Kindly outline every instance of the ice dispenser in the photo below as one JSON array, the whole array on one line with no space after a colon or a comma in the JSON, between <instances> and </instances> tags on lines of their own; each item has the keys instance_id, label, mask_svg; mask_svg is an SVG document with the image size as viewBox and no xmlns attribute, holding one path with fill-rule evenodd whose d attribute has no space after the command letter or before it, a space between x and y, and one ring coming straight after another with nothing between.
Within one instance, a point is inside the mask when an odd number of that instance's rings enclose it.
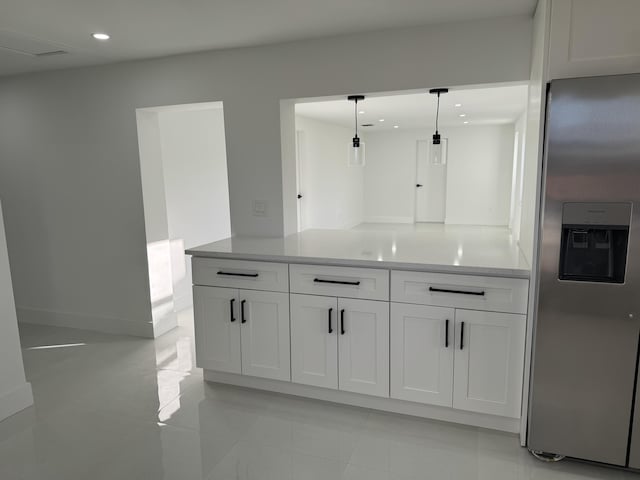
<instances>
[{"instance_id":1,"label":"ice dispenser","mask_svg":"<svg viewBox=\"0 0 640 480\"><path fill-rule=\"evenodd\" d=\"M625 276L631 209L631 203L565 203L563 207L559 276L561 280L614 283L624 283Z\"/></svg>"}]
</instances>

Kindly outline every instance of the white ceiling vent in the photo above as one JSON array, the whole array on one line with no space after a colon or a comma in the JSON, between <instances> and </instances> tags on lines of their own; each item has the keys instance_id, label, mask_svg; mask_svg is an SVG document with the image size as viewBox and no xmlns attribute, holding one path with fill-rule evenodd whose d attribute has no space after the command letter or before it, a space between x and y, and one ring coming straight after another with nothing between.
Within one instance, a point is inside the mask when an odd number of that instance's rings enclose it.
<instances>
[{"instance_id":1,"label":"white ceiling vent","mask_svg":"<svg viewBox=\"0 0 640 480\"><path fill-rule=\"evenodd\" d=\"M32 37L3 29L0 29L0 48L13 53L37 57L60 55L68 53L61 45L45 41Z\"/></svg>"}]
</instances>

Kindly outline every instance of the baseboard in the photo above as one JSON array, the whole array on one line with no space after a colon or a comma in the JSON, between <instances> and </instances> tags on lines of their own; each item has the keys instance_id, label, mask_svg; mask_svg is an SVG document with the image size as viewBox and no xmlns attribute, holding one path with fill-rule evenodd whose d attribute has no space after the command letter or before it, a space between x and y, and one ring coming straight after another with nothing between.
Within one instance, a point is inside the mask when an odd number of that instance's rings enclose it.
<instances>
[{"instance_id":1,"label":"baseboard","mask_svg":"<svg viewBox=\"0 0 640 480\"><path fill-rule=\"evenodd\" d=\"M33 405L33 398L32 389L30 383L27 382L7 392L0 394L0 421L5 419L32 405Z\"/></svg>"},{"instance_id":2,"label":"baseboard","mask_svg":"<svg viewBox=\"0 0 640 480\"><path fill-rule=\"evenodd\" d=\"M203 374L206 381L233 385L248 388L252 388L336 403L413 416L502 431L518 434L520 426L520 419L496 416L453 409L451 408L427 405L401 400L371 396L286 382L208 370L204 370Z\"/></svg>"},{"instance_id":3,"label":"baseboard","mask_svg":"<svg viewBox=\"0 0 640 480\"><path fill-rule=\"evenodd\" d=\"M180 295L174 295L174 310L177 312L193 307L193 298L190 290L188 293Z\"/></svg>"},{"instance_id":4,"label":"baseboard","mask_svg":"<svg viewBox=\"0 0 640 480\"><path fill-rule=\"evenodd\" d=\"M153 331L154 339L158 337L177 327L178 325L178 317L175 311L167 314L161 317L159 321L155 322L153 326Z\"/></svg>"},{"instance_id":5,"label":"baseboard","mask_svg":"<svg viewBox=\"0 0 640 480\"><path fill-rule=\"evenodd\" d=\"M128 335L146 338L154 338L153 326L151 322L133 322L113 317L100 316L89 314L85 314L73 313L17 306L17 314L19 323L25 323L59 327L72 328L96 331L111 334Z\"/></svg>"},{"instance_id":6,"label":"baseboard","mask_svg":"<svg viewBox=\"0 0 640 480\"><path fill-rule=\"evenodd\" d=\"M370 216L363 219L363 223L390 223L409 224L414 224L414 217L390 216Z\"/></svg>"}]
</instances>

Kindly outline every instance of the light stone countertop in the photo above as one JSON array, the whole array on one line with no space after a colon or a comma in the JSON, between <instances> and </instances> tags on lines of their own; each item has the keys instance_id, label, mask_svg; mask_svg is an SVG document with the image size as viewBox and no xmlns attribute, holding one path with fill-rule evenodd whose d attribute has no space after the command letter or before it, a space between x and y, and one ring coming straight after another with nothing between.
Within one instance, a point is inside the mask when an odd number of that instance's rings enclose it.
<instances>
[{"instance_id":1,"label":"light stone countertop","mask_svg":"<svg viewBox=\"0 0 640 480\"><path fill-rule=\"evenodd\" d=\"M474 274L528 279L531 269L507 227L493 227L428 225L416 227L410 226L364 224L349 230L308 230L281 238L234 237L188 249L186 253L193 256L264 261L382 268L463 274Z\"/></svg>"}]
</instances>

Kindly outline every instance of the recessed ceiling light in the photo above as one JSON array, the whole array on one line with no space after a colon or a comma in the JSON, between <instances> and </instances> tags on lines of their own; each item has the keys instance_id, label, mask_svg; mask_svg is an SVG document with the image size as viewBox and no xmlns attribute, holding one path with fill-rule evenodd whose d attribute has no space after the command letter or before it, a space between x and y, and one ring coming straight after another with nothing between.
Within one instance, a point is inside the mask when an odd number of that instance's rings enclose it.
<instances>
[{"instance_id":1,"label":"recessed ceiling light","mask_svg":"<svg viewBox=\"0 0 640 480\"><path fill-rule=\"evenodd\" d=\"M463 124L467 124L470 122L468 121L464 121Z\"/></svg>"},{"instance_id":2,"label":"recessed ceiling light","mask_svg":"<svg viewBox=\"0 0 640 480\"><path fill-rule=\"evenodd\" d=\"M358 112L360 114L364 114L365 112L366 111L362 110Z\"/></svg>"},{"instance_id":3,"label":"recessed ceiling light","mask_svg":"<svg viewBox=\"0 0 640 480\"><path fill-rule=\"evenodd\" d=\"M459 117L466 117L466 114L462 113L464 114L459 114Z\"/></svg>"},{"instance_id":4,"label":"recessed ceiling light","mask_svg":"<svg viewBox=\"0 0 640 480\"><path fill-rule=\"evenodd\" d=\"M110 35L103 33L93 33L92 36L94 39L101 40L106 40L110 39Z\"/></svg>"},{"instance_id":5,"label":"recessed ceiling light","mask_svg":"<svg viewBox=\"0 0 640 480\"><path fill-rule=\"evenodd\" d=\"M386 119L382 118L378 120L380 122L384 122L385 120Z\"/></svg>"},{"instance_id":6,"label":"recessed ceiling light","mask_svg":"<svg viewBox=\"0 0 640 480\"><path fill-rule=\"evenodd\" d=\"M461 103L457 103L453 106L457 107L461 107L463 105Z\"/></svg>"},{"instance_id":7,"label":"recessed ceiling light","mask_svg":"<svg viewBox=\"0 0 640 480\"><path fill-rule=\"evenodd\" d=\"M398 129L400 127L398 125L394 125L393 127L394 129Z\"/></svg>"}]
</instances>

